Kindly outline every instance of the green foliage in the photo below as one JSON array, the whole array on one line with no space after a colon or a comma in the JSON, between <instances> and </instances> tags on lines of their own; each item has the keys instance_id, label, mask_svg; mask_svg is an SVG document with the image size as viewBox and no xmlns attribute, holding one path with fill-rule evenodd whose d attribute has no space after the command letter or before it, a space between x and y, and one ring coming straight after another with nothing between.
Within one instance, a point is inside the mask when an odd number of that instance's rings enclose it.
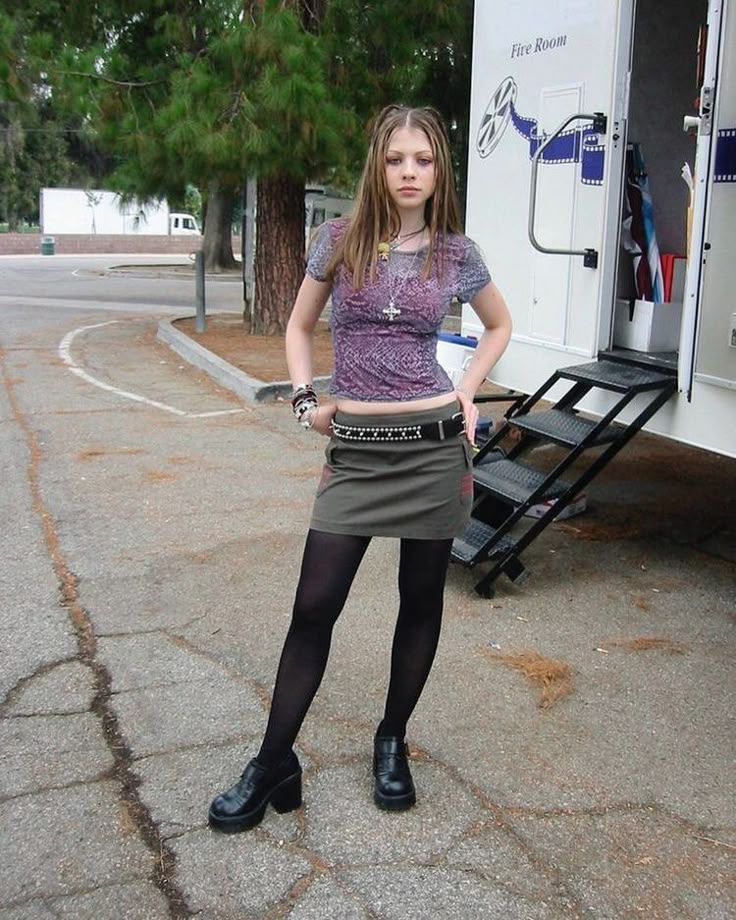
<instances>
[{"instance_id":1,"label":"green foliage","mask_svg":"<svg viewBox=\"0 0 736 920\"><path fill-rule=\"evenodd\" d=\"M354 179L364 152L366 122L387 103L436 104L458 131L465 131L462 113L468 100L458 101L468 69L468 39L473 0L405 0L399 5L392 0L329 0L307 3L301 0L157 0L78 0L74 3L0 0L0 85L5 102L13 101L30 120L41 103L64 116L59 124L85 130L107 154L106 166L115 165L110 186L139 195L162 195L182 201L190 184L205 191L213 178L224 188L238 189L244 175L285 176L348 187ZM65 144L47 143L42 158ZM68 160L79 154L66 143Z\"/></svg>"},{"instance_id":2,"label":"green foliage","mask_svg":"<svg viewBox=\"0 0 736 920\"><path fill-rule=\"evenodd\" d=\"M0 217L13 230L22 223L37 220L39 189L45 185L84 183L104 171L107 165L94 148L88 127L60 111L43 68L43 62L60 43L51 34L34 32L34 25L45 20L40 5L37 9L32 2L20 4L4 0L0 5ZM57 4L50 3L51 12L57 11ZM75 14L81 11L77 5Z\"/></svg>"}]
</instances>

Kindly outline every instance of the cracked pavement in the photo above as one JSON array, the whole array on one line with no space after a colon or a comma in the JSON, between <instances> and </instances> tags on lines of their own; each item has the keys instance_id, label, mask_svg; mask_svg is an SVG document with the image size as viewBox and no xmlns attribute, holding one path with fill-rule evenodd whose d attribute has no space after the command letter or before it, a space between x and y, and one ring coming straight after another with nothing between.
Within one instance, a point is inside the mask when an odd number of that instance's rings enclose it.
<instances>
[{"instance_id":1,"label":"cracked pavement","mask_svg":"<svg viewBox=\"0 0 736 920\"><path fill-rule=\"evenodd\" d=\"M641 434L589 489L587 513L550 528L524 554L532 576L522 588L503 581L490 602L474 594L475 573L453 567L448 578L445 625L437 662L409 732L419 805L403 815L378 812L371 800L370 746L383 701L396 605L396 544L373 541L336 632L329 669L297 747L304 767L304 807L284 816L269 810L259 829L239 835L219 836L205 824L209 800L234 780L258 744L289 611L323 445L297 428L285 403L245 406L155 340L156 319L131 309L124 322L80 332L71 352L81 368L114 389L101 389L68 372L56 350L69 331L111 318L103 306L13 306L5 296L1 308L0 442L4 461L0 542L0 920L207 918L386 920L417 918L724 920L736 914L734 788L736 567L733 551L735 462ZM574 692L545 712L525 677L496 660L495 647L506 654L531 649L572 667ZM186 411L182 417L122 398L120 390ZM642 637L663 640L648 648L625 643Z\"/></svg>"}]
</instances>

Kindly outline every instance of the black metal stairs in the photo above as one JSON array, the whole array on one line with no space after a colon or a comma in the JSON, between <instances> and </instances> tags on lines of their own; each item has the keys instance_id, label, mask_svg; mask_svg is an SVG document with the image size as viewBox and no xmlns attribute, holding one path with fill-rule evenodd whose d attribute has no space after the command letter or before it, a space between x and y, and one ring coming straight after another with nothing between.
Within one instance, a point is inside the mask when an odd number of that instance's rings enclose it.
<instances>
[{"instance_id":1,"label":"black metal stairs","mask_svg":"<svg viewBox=\"0 0 736 920\"><path fill-rule=\"evenodd\" d=\"M504 572L514 583L521 583L528 575L519 555L615 456L674 393L677 387L676 377L671 374L611 360L599 360L591 363L558 369L532 396L515 402L505 415L506 420L481 448L474 459L474 500L471 520L462 537L454 539L451 559L468 568L490 561L493 566L474 587L482 597L492 597L494 581ZM575 406L594 387L619 395L609 412L597 421L578 415ZM542 443L553 443L566 449L566 453L549 473L534 468L533 448ZM549 409L530 412L559 381L569 381L570 389ZM519 526L530 507L552 499L556 500L544 514L524 530ZM522 436L507 453L498 446L510 428L518 429ZM619 420L621 413L638 396L637 415L626 425ZM587 463L569 479L561 478L584 453ZM586 454L593 447L601 450Z\"/></svg>"}]
</instances>

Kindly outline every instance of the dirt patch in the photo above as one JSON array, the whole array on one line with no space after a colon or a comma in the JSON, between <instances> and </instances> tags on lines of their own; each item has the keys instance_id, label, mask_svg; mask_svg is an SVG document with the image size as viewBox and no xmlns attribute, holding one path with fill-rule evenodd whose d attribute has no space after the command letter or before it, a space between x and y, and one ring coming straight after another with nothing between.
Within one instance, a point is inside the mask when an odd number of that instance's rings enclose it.
<instances>
[{"instance_id":1,"label":"dirt patch","mask_svg":"<svg viewBox=\"0 0 736 920\"><path fill-rule=\"evenodd\" d=\"M175 321L176 328L225 361L252 377L265 382L277 382L289 379L286 362L284 341L283 337L250 335L239 315L218 314L207 317L205 333L198 334L194 330L194 317ZM313 340L313 372L315 376L326 376L332 373L333 362L331 333L326 323L319 322Z\"/></svg>"},{"instance_id":2,"label":"dirt patch","mask_svg":"<svg viewBox=\"0 0 736 920\"><path fill-rule=\"evenodd\" d=\"M634 523L628 521L619 523L610 520L576 518L577 524L559 523L555 525L563 532L569 534L576 539L593 542L610 542L642 539L657 532L659 525L658 519L644 518Z\"/></svg>"},{"instance_id":3,"label":"dirt patch","mask_svg":"<svg viewBox=\"0 0 736 920\"><path fill-rule=\"evenodd\" d=\"M650 599L642 595L637 595L632 598L632 604L637 608L645 612L650 612L652 609L652 604Z\"/></svg>"},{"instance_id":4,"label":"dirt patch","mask_svg":"<svg viewBox=\"0 0 736 920\"><path fill-rule=\"evenodd\" d=\"M660 637L633 637L629 638L614 639L607 642L605 646L609 648L618 648L628 651L633 652L653 650L658 650L673 655L685 654L685 648L669 639Z\"/></svg>"},{"instance_id":5,"label":"dirt patch","mask_svg":"<svg viewBox=\"0 0 736 920\"><path fill-rule=\"evenodd\" d=\"M149 483L153 483L170 481L174 481L177 477L169 472L153 470L145 472L144 481Z\"/></svg>"},{"instance_id":6,"label":"dirt patch","mask_svg":"<svg viewBox=\"0 0 736 920\"><path fill-rule=\"evenodd\" d=\"M571 667L561 660L548 658L534 651L524 651L516 654L499 654L487 652L491 660L508 666L521 672L531 683L540 688L540 697L538 703L540 708L547 709L563 698L571 694L574 688Z\"/></svg>"},{"instance_id":7,"label":"dirt patch","mask_svg":"<svg viewBox=\"0 0 736 920\"><path fill-rule=\"evenodd\" d=\"M78 459L84 461L106 456L119 455L136 455L146 453L142 448L122 448L118 449L96 448L88 448L79 452Z\"/></svg>"}]
</instances>

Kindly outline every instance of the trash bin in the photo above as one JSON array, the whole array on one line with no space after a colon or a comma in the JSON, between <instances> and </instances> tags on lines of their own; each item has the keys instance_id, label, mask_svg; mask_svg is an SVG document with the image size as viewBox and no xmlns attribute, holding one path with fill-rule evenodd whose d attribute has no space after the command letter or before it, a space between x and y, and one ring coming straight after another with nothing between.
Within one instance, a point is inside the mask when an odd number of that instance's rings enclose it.
<instances>
[{"instance_id":1,"label":"trash bin","mask_svg":"<svg viewBox=\"0 0 736 920\"><path fill-rule=\"evenodd\" d=\"M41 240L41 255L55 255L55 238L50 236L44 236Z\"/></svg>"}]
</instances>

